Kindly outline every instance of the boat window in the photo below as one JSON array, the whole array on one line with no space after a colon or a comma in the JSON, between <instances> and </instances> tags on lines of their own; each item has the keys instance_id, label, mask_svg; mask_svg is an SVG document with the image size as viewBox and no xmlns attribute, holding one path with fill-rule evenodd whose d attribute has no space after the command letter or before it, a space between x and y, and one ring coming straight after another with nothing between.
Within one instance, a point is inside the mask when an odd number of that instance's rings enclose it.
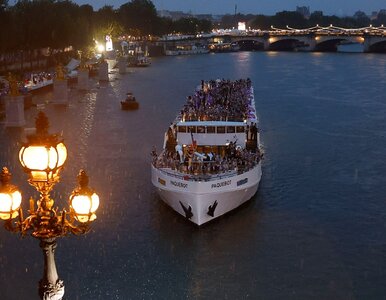
<instances>
[{"instance_id":1,"label":"boat window","mask_svg":"<svg viewBox=\"0 0 386 300\"><path fill-rule=\"evenodd\" d=\"M188 128L188 132L191 133L196 133L196 126L189 126Z\"/></svg>"},{"instance_id":2,"label":"boat window","mask_svg":"<svg viewBox=\"0 0 386 300\"><path fill-rule=\"evenodd\" d=\"M227 126L226 130L227 128L227 133L235 133L235 127L233 126Z\"/></svg>"},{"instance_id":3,"label":"boat window","mask_svg":"<svg viewBox=\"0 0 386 300\"><path fill-rule=\"evenodd\" d=\"M205 133L205 126L197 126L197 133Z\"/></svg>"},{"instance_id":4,"label":"boat window","mask_svg":"<svg viewBox=\"0 0 386 300\"><path fill-rule=\"evenodd\" d=\"M245 131L245 127L243 126L236 126L236 132L239 133L244 133Z\"/></svg>"},{"instance_id":5,"label":"boat window","mask_svg":"<svg viewBox=\"0 0 386 300\"><path fill-rule=\"evenodd\" d=\"M218 126L217 129L217 133L225 133L225 126Z\"/></svg>"},{"instance_id":6,"label":"boat window","mask_svg":"<svg viewBox=\"0 0 386 300\"><path fill-rule=\"evenodd\" d=\"M210 133L211 134L216 132L215 128L216 130L215 126L208 126L206 127L207 133Z\"/></svg>"},{"instance_id":7,"label":"boat window","mask_svg":"<svg viewBox=\"0 0 386 300\"><path fill-rule=\"evenodd\" d=\"M178 126L178 132L185 133L186 131L186 126Z\"/></svg>"}]
</instances>

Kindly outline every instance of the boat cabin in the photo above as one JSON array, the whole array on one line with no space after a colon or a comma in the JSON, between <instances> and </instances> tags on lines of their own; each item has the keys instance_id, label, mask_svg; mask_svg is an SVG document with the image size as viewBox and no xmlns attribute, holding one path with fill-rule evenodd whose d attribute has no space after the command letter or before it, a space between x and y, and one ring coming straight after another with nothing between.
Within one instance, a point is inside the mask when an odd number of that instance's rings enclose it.
<instances>
[{"instance_id":1,"label":"boat cabin","mask_svg":"<svg viewBox=\"0 0 386 300\"><path fill-rule=\"evenodd\" d=\"M208 121L196 121L192 122L186 121L188 122L177 122L176 127L177 143L181 145L187 145L192 143L192 135L198 146L202 145L213 146L225 146L230 142L234 142L244 148L246 144L247 123L241 122Z\"/></svg>"}]
</instances>

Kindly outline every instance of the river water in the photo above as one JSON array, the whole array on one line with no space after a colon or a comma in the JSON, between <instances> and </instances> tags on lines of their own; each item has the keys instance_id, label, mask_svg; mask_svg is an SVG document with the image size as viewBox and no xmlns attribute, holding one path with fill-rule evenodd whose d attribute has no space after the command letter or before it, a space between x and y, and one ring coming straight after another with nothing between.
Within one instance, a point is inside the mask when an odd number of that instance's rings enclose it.
<instances>
[{"instance_id":1,"label":"river water","mask_svg":"<svg viewBox=\"0 0 386 300\"><path fill-rule=\"evenodd\" d=\"M85 167L90 177L90 185L98 191L101 201L97 219L88 235L79 237L71 236L59 239L56 260L59 276L65 282L66 299L382 299L386 297L386 62L386 56L381 54L335 53L240 52L236 53L154 58L151 67L134 69L123 75L112 72L109 83L99 84L92 79L90 92L80 92L71 87L68 108L51 105L52 91L34 97L34 102L42 105L50 120L51 132L62 132L69 154L60 182L52 194L57 206L66 208L66 199L75 185L78 170ZM162 203L150 181L150 152L153 146L161 148L164 132L187 97L202 79L236 78L252 78L265 155L260 189L250 202L233 212L200 228L195 227ZM43 260L38 241L30 237L23 238L0 229L0 299L38 299L37 286L42 274ZM29 196L38 196L27 183L17 158L22 131L0 126L0 163L9 167L13 175L13 182L23 191L25 212ZM121 111L119 103L130 89L141 104L138 111ZM27 127L33 127L37 109L26 110Z\"/></svg>"}]
</instances>

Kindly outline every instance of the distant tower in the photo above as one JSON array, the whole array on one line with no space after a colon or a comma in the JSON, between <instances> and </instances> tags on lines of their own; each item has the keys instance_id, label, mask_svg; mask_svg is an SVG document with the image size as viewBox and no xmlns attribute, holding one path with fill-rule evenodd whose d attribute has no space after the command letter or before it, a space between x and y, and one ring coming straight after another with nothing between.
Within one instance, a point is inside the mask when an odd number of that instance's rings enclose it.
<instances>
[{"instance_id":1,"label":"distant tower","mask_svg":"<svg viewBox=\"0 0 386 300\"><path fill-rule=\"evenodd\" d=\"M309 19L310 15L310 7L308 6L297 6L296 8L296 12L300 13L305 19Z\"/></svg>"},{"instance_id":2,"label":"distant tower","mask_svg":"<svg viewBox=\"0 0 386 300\"><path fill-rule=\"evenodd\" d=\"M234 13L235 17L237 14L237 4L235 4L235 8Z\"/></svg>"}]
</instances>

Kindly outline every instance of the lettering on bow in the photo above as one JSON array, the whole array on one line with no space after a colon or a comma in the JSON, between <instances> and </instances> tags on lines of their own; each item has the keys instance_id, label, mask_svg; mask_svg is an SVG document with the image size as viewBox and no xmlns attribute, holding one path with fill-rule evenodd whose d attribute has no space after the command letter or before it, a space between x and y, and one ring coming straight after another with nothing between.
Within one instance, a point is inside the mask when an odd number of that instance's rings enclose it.
<instances>
[{"instance_id":1,"label":"lettering on bow","mask_svg":"<svg viewBox=\"0 0 386 300\"><path fill-rule=\"evenodd\" d=\"M183 188L187 188L188 185L189 184L180 182L176 181L172 181L171 179L170 183L174 186Z\"/></svg>"},{"instance_id":2,"label":"lettering on bow","mask_svg":"<svg viewBox=\"0 0 386 300\"><path fill-rule=\"evenodd\" d=\"M226 180L228 181L225 181L217 183L211 185L211 188L220 188L231 184L231 180Z\"/></svg>"}]
</instances>

